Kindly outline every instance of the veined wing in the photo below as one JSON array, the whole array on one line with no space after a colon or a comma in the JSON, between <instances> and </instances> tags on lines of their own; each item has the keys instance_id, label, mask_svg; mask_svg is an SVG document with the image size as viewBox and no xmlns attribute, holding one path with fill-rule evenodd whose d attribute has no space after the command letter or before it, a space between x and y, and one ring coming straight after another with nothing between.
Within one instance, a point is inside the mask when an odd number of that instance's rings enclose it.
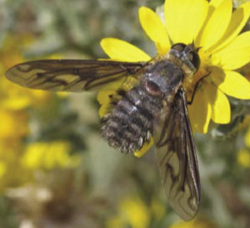
<instances>
[{"instance_id":1,"label":"veined wing","mask_svg":"<svg viewBox=\"0 0 250 228\"><path fill-rule=\"evenodd\" d=\"M159 116L156 120L154 128L154 138L157 149L157 160L159 167L161 179L165 188L166 195L173 209L185 220L191 220L196 214L198 210L200 199L200 183L196 153L191 127L188 116L186 97L183 88L180 88L177 93L172 104L168 107L165 107Z\"/></svg>"},{"instance_id":2,"label":"veined wing","mask_svg":"<svg viewBox=\"0 0 250 228\"><path fill-rule=\"evenodd\" d=\"M128 76L138 77L140 70L144 67L146 63L138 63L120 62L105 60L97 61L99 60L68 60L41 60L22 63L14 66L7 71L6 76L8 79L22 86L37 89L56 91L68 91L79 92L87 90L97 89L109 83L118 82L122 84Z\"/></svg>"}]
</instances>

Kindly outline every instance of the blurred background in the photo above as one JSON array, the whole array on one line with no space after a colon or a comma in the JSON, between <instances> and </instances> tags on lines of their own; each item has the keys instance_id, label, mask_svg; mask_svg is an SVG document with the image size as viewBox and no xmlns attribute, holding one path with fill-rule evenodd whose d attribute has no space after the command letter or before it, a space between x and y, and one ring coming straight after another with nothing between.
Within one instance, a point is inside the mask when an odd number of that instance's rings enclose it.
<instances>
[{"instance_id":1,"label":"blurred background","mask_svg":"<svg viewBox=\"0 0 250 228\"><path fill-rule=\"evenodd\" d=\"M75 58L86 59L107 58L98 44L103 37L114 37L126 40L142 48L153 56L155 52L154 46L143 33L138 20L138 8L143 5L155 9L163 4L164 0L70 0L0 0L0 176L0 228L150 228L195 228L229 228L233 227L244 228L250 227L250 150L249 103L231 100L233 119L232 123L226 126L216 126L212 124L209 134L195 136L197 146L202 186L202 196L199 212L195 220L186 224L175 214L166 202L156 166L154 149L139 159L131 155L125 155L110 148L100 135L100 121L98 115L99 106L94 92L72 94L64 93L52 93L25 89L6 80L4 75L8 68L23 61L48 58ZM250 79L250 66L246 66L239 71ZM236 6L245 1L235 1Z\"/></svg>"}]
</instances>

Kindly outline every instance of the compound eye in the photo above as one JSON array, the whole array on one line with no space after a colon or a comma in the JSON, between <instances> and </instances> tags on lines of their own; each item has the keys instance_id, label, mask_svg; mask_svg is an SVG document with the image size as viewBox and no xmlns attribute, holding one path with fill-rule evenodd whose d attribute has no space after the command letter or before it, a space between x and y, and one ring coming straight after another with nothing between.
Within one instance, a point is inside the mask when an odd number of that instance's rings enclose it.
<instances>
[{"instance_id":1,"label":"compound eye","mask_svg":"<svg viewBox=\"0 0 250 228\"><path fill-rule=\"evenodd\" d=\"M192 51L187 53L187 57L192 63L196 69L198 69L200 65L200 60L199 56L197 52Z\"/></svg>"},{"instance_id":2,"label":"compound eye","mask_svg":"<svg viewBox=\"0 0 250 228\"><path fill-rule=\"evenodd\" d=\"M182 43L179 43L175 44L170 48L181 52L185 49L186 45Z\"/></svg>"},{"instance_id":3,"label":"compound eye","mask_svg":"<svg viewBox=\"0 0 250 228\"><path fill-rule=\"evenodd\" d=\"M188 54L187 52L187 57L189 61L193 62L194 57L194 53L193 52L189 52Z\"/></svg>"}]
</instances>

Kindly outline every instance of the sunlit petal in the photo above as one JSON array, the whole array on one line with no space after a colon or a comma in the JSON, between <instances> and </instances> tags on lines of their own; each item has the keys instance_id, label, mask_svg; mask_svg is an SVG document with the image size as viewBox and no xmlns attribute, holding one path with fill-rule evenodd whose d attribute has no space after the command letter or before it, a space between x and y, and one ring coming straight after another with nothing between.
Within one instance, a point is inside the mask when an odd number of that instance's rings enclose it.
<instances>
[{"instance_id":1,"label":"sunlit petal","mask_svg":"<svg viewBox=\"0 0 250 228\"><path fill-rule=\"evenodd\" d=\"M110 96L111 96L116 92L114 91L108 91L102 90L101 92L100 90L97 96L97 101L98 101L100 105L108 103L110 103Z\"/></svg>"},{"instance_id":2,"label":"sunlit petal","mask_svg":"<svg viewBox=\"0 0 250 228\"><path fill-rule=\"evenodd\" d=\"M144 30L151 40L155 42L156 47L159 54L165 54L170 48L170 42L167 33L166 29L158 15L153 11L150 9L146 7L141 7L139 10L139 16L140 22Z\"/></svg>"},{"instance_id":3,"label":"sunlit petal","mask_svg":"<svg viewBox=\"0 0 250 228\"><path fill-rule=\"evenodd\" d=\"M205 87L207 86L203 86L199 88L198 88L195 94L194 99L192 105L189 106L189 114L192 126L193 131L201 133L206 133L208 129L209 124L212 112L211 110L211 106L207 99L207 98L204 93Z\"/></svg>"},{"instance_id":4,"label":"sunlit petal","mask_svg":"<svg viewBox=\"0 0 250 228\"><path fill-rule=\"evenodd\" d=\"M100 90L97 96L97 100L101 106L99 109L99 115L101 118L105 116L107 114L111 112L114 107L114 102L118 101L116 100L118 99L116 90Z\"/></svg>"},{"instance_id":5,"label":"sunlit petal","mask_svg":"<svg viewBox=\"0 0 250 228\"><path fill-rule=\"evenodd\" d=\"M212 13L209 17L207 23L203 28L200 33L197 40L195 41L196 45L204 48L204 50L207 50L219 41L224 34L226 30L231 19L232 13L232 1L230 0L224 0L218 6ZM210 8L209 12L211 13L212 9L213 11L214 6L210 4Z\"/></svg>"},{"instance_id":6,"label":"sunlit petal","mask_svg":"<svg viewBox=\"0 0 250 228\"><path fill-rule=\"evenodd\" d=\"M229 70L237 69L243 66L249 62L250 60L250 31L248 31L238 36L232 43L222 50L214 54L213 54L211 59L213 64L218 66L224 69Z\"/></svg>"},{"instance_id":7,"label":"sunlit petal","mask_svg":"<svg viewBox=\"0 0 250 228\"><path fill-rule=\"evenodd\" d=\"M210 2L210 6L214 7L215 8L216 8L225 0L211 0Z\"/></svg>"},{"instance_id":8,"label":"sunlit petal","mask_svg":"<svg viewBox=\"0 0 250 228\"><path fill-rule=\"evenodd\" d=\"M250 99L250 82L244 77L240 74L234 71L223 71L218 69L214 69L210 76L219 89L223 92L230 96L240 99Z\"/></svg>"},{"instance_id":9,"label":"sunlit petal","mask_svg":"<svg viewBox=\"0 0 250 228\"><path fill-rule=\"evenodd\" d=\"M211 83L207 83L207 85L206 96L212 108L212 115L211 117L212 119L215 123L226 124L230 122L231 113L230 106L228 99L221 91L216 88L216 86Z\"/></svg>"},{"instance_id":10,"label":"sunlit petal","mask_svg":"<svg viewBox=\"0 0 250 228\"><path fill-rule=\"evenodd\" d=\"M148 61L152 58L143 51L137 47L125 41L113 38L106 38L101 40L101 46L105 53L112 59L118 61L126 61L133 62L144 61Z\"/></svg>"},{"instance_id":11,"label":"sunlit petal","mask_svg":"<svg viewBox=\"0 0 250 228\"><path fill-rule=\"evenodd\" d=\"M28 124L28 115L26 112L13 110L4 109L3 107L0 107L0 118L1 122L0 133L0 138L3 140L10 138L14 139L21 138L28 135L30 131Z\"/></svg>"},{"instance_id":12,"label":"sunlit petal","mask_svg":"<svg viewBox=\"0 0 250 228\"><path fill-rule=\"evenodd\" d=\"M98 111L99 117L102 118L111 111L109 109L110 105L107 103L102 105L101 105Z\"/></svg>"},{"instance_id":13,"label":"sunlit petal","mask_svg":"<svg viewBox=\"0 0 250 228\"><path fill-rule=\"evenodd\" d=\"M204 22L206 18L208 10L208 5L207 1L203 0L182 0L178 1L174 0L166 0L165 3L165 10L164 8L166 26L169 34L174 43L181 42L188 44L193 42L195 40L196 36Z\"/></svg>"},{"instance_id":14,"label":"sunlit petal","mask_svg":"<svg viewBox=\"0 0 250 228\"><path fill-rule=\"evenodd\" d=\"M250 13L250 2L246 2L246 3L242 5L234 11L229 25L226 32L225 33L221 39L216 45L216 47L211 51L214 52L215 52L221 49L230 43L239 33L245 25L249 17Z\"/></svg>"}]
</instances>

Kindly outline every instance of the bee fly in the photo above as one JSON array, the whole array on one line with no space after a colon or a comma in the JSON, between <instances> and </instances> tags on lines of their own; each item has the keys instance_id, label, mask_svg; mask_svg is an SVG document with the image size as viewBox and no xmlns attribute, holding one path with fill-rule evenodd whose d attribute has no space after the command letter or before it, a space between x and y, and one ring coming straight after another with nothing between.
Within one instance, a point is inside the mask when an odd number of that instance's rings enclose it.
<instances>
[{"instance_id":1,"label":"bee fly","mask_svg":"<svg viewBox=\"0 0 250 228\"><path fill-rule=\"evenodd\" d=\"M108 142L112 146L123 152L130 153L139 150L153 137L157 152L157 160L162 180L168 200L175 211L185 220L190 220L197 214L200 198L200 182L195 147L188 115L186 95L184 88L185 81L190 80L199 67L200 61L197 51L192 44L188 45L180 43L173 45L168 53L163 56L158 56L148 62L131 63L106 60L97 61L93 60L39 60L18 64L7 71L6 78L24 87L54 91L66 91L79 92L104 88L106 84L120 83L122 88L127 84L132 83L131 90L118 89L116 98L109 97L113 103L113 109L103 117L102 135ZM129 79L133 78L133 83Z\"/></svg>"}]
</instances>

